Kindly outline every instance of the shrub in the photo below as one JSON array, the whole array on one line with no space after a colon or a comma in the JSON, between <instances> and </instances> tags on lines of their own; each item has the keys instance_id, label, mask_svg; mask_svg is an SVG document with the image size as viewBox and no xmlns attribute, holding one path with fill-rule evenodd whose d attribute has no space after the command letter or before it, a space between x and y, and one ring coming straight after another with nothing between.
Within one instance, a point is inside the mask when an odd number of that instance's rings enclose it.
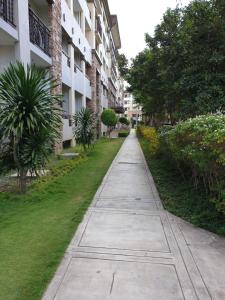
<instances>
[{"instance_id":1,"label":"shrub","mask_svg":"<svg viewBox=\"0 0 225 300\"><path fill-rule=\"evenodd\" d=\"M76 167L87 160L87 157L83 156L81 156L74 159L68 160L59 160L56 165L49 167L49 172L44 176L39 178L33 182L31 186L31 190L35 188L37 190L43 190L47 184L51 181L53 181L62 176L64 176L68 174L73 171Z\"/></svg>"},{"instance_id":2,"label":"shrub","mask_svg":"<svg viewBox=\"0 0 225 300\"><path fill-rule=\"evenodd\" d=\"M0 141L2 146L4 142L4 158L0 157L5 163L11 156L10 169L13 165L18 172L19 178L20 192L26 192L26 177L28 170L35 173L46 167L48 157L52 150L53 146L60 139L61 115L61 109L59 109L61 95L56 95L51 92L58 84L50 78L47 69L40 69L33 65L27 67L18 62L15 65L11 64L0 77L0 128L1 126Z\"/></svg>"},{"instance_id":3,"label":"shrub","mask_svg":"<svg viewBox=\"0 0 225 300\"><path fill-rule=\"evenodd\" d=\"M168 132L174 128L172 125L165 125L160 128L159 128L158 132L158 136L159 144L157 154L160 155L167 156L171 160L172 158L170 154L170 151L168 147Z\"/></svg>"},{"instance_id":4,"label":"shrub","mask_svg":"<svg viewBox=\"0 0 225 300\"><path fill-rule=\"evenodd\" d=\"M110 134L112 130L112 128L116 125L118 120L115 112L113 112L115 111L111 109L107 109L103 111L101 115L101 119L102 123L108 127L108 132L110 137Z\"/></svg>"},{"instance_id":5,"label":"shrub","mask_svg":"<svg viewBox=\"0 0 225 300\"><path fill-rule=\"evenodd\" d=\"M204 184L205 188L211 195L211 199L215 204L217 209L225 214L225 115L206 115L187 120L178 124L170 130L161 132L160 137L160 148L165 147L165 144L169 154L178 164L180 171L188 169L191 174L194 186L196 187L200 184Z\"/></svg>"},{"instance_id":6,"label":"shrub","mask_svg":"<svg viewBox=\"0 0 225 300\"><path fill-rule=\"evenodd\" d=\"M129 135L129 131L122 131L118 133L118 137L123 138L123 137L127 137Z\"/></svg>"},{"instance_id":7,"label":"shrub","mask_svg":"<svg viewBox=\"0 0 225 300\"><path fill-rule=\"evenodd\" d=\"M82 108L80 112L76 113L74 117L74 122L75 126L74 131L74 135L77 142L77 143L82 145L85 151L86 151L88 146L88 149L94 140L96 125L96 120L95 115L90 109L86 108Z\"/></svg>"},{"instance_id":8,"label":"shrub","mask_svg":"<svg viewBox=\"0 0 225 300\"><path fill-rule=\"evenodd\" d=\"M117 121L118 121L117 118L116 114L115 114L114 110L110 109L107 109L102 112L101 119L104 125L111 127L116 125Z\"/></svg>"},{"instance_id":9,"label":"shrub","mask_svg":"<svg viewBox=\"0 0 225 300\"><path fill-rule=\"evenodd\" d=\"M136 133L138 137L142 137L141 130L142 130L142 126L138 125L136 131Z\"/></svg>"},{"instance_id":10,"label":"shrub","mask_svg":"<svg viewBox=\"0 0 225 300\"><path fill-rule=\"evenodd\" d=\"M130 125L130 121L125 117L121 117L120 119L119 117L119 121L122 125L126 125L129 126Z\"/></svg>"},{"instance_id":11,"label":"shrub","mask_svg":"<svg viewBox=\"0 0 225 300\"><path fill-rule=\"evenodd\" d=\"M138 126L137 133L137 134L145 139L149 142L149 148L150 154L155 154L157 151L159 143L158 139L158 135L156 129L152 127L142 126Z\"/></svg>"}]
</instances>

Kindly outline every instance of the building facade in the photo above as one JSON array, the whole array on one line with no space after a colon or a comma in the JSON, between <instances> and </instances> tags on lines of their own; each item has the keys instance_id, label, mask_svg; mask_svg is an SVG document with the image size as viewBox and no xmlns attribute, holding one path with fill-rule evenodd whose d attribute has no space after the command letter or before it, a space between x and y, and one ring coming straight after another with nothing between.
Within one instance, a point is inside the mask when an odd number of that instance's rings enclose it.
<instances>
[{"instance_id":1,"label":"building facade","mask_svg":"<svg viewBox=\"0 0 225 300\"><path fill-rule=\"evenodd\" d=\"M119 76L116 59L121 44L117 17L109 12L108 0L0 0L0 73L10 64L19 61L28 64L34 64L42 68L48 68L51 75L58 81L59 85L55 92L63 94L63 116L62 140L64 145L74 145L72 116L83 107L90 107L98 117L98 136L102 135L106 130L100 121L100 115L103 110L110 107L116 110L123 103L122 82Z\"/></svg>"}]
</instances>

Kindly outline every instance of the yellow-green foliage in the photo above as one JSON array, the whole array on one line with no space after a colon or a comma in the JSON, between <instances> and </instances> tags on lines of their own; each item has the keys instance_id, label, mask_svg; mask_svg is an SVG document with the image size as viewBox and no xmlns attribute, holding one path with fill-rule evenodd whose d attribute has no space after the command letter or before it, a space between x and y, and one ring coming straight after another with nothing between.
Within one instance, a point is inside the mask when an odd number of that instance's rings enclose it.
<instances>
[{"instance_id":1,"label":"yellow-green foliage","mask_svg":"<svg viewBox=\"0 0 225 300\"><path fill-rule=\"evenodd\" d=\"M39 190L40 190L44 188L45 184L49 183L49 181L54 180L59 177L62 176L64 176L69 173L81 163L87 160L87 158L85 157L80 156L80 157L73 159L69 160L65 159L62 159L57 162L57 164L52 167L49 168L49 173L45 176L42 177L35 181L32 185L33 189L34 187Z\"/></svg>"},{"instance_id":2,"label":"yellow-green foliage","mask_svg":"<svg viewBox=\"0 0 225 300\"><path fill-rule=\"evenodd\" d=\"M149 150L151 154L155 154L157 151L159 143L158 138L157 132L155 128L151 127L143 126L139 126L138 129L138 134L140 135L149 142Z\"/></svg>"}]
</instances>

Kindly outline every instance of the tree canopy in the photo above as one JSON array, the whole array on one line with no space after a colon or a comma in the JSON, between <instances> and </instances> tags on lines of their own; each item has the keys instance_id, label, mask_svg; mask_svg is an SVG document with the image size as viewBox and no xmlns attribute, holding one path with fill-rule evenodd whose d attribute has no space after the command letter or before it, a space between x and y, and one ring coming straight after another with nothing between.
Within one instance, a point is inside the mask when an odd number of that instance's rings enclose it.
<instances>
[{"instance_id":1,"label":"tree canopy","mask_svg":"<svg viewBox=\"0 0 225 300\"><path fill-rule=\"evenodd\" d=\"M118 120L118 119L114 110L110 109L107 109L103 111L101 115L101 120L104 125L108 127L108 132L110 138L110 134L114 126L117 124Z\"/></svg>"},{"instance_id":2,"label":"tree canopy","mask_svg":"<svg viewBox=\"0 0 225 300\"><path fill-rule=\"evenodd\" d=\"M215 0L194 0L186 7L182 8L168 9L165 13L162 21L156 28L153 36L146 34L145 39L148 46L134 58L127 79L130 85L130 90L134 95L137 102L143 105L144 111L150 116L159 120L166 117L173 125L177 120L195 116L200 114L213 113L220 111L225 112L225 12L222 0L213 1Z\"/></svg>"},{"instance_id":3,"label":"tree canopy","mask_svg":"<svg viewBox=\"0 0 225 300\"><path fill-rule=\"evenodd\" d=\"M114 111L115 110L109 109L107 109L103 111L101 115L101 119L103 124L110 127L115 126L118 120L116 115Z\"/></svg>"},{"instance_id":4,"label":"tree canopy","mask_svg":"<svg viewBox=\"0 0 225 300\"><path fill-rule=\"evenodd\" d=\"M120 75L122 76L120 77L126 78L129 69L128 68L128 60L124 54L119 54L117 57L118 66Z\"/></svg>"}]
</instances>

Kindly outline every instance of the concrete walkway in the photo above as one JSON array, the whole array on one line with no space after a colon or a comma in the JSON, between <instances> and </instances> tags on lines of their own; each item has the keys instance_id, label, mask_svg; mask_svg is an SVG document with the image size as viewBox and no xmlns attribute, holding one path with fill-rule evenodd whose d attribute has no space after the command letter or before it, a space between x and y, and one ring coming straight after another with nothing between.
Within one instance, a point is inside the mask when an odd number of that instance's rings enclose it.
<instances>
[{"instance_id":1,"label":"concrete walkway","mask_svg":"<svg viewBox=\"0 0 225 300\"><path fill-rule=\"evenodd\" d=\"M225 299L225 239L200 229L197 229L185 222L163 210L161 202L134 132L132 132L125 142L114 161L96 195L94 200L65 254L64 258L42 300L160 300Z\"/></svg>"}]
</instances>

